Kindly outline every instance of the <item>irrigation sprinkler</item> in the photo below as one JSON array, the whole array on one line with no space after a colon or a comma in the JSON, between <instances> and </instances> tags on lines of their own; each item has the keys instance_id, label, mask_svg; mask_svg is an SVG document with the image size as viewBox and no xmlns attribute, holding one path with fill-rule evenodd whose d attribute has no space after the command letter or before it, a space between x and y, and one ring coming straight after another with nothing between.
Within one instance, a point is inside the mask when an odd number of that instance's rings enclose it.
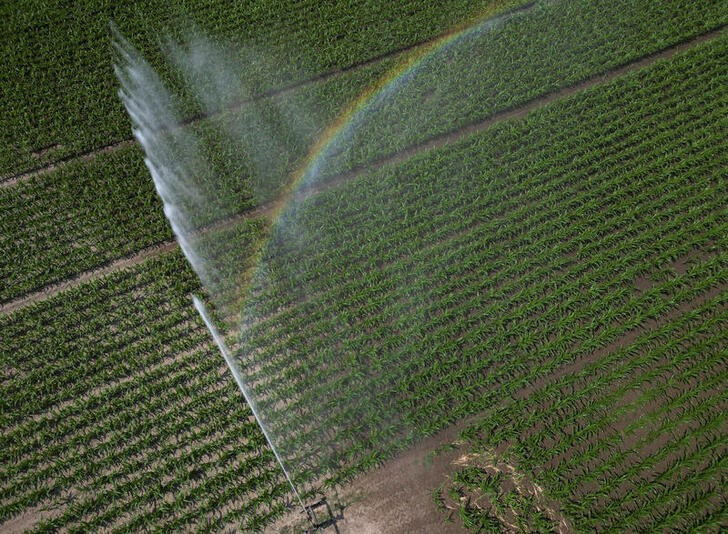
<instances>
[{"instance_id":1,"label":"irrigation sprinkler","mask_svg":"<svg viewBox=\"0 0 728 534\"><path fill-rule=\"evenodd\" d=\"M310 534L319 533L329 527L333 527L335 533L339 534L339 531L337 521L341 517L335 516L326 498L322 497L321 499L310 505L305 508L307 518L311 525L309 529L304 530L304 534ZM318 517L315 510L320 510L318 515L325 514L324 518Z\"/></svg>"},{"instance_id":2,"label":"irrigation sprinkler","mask_svg":"<svg viewBox=\"0 0 728 534\"><path fill-rule=\"evenodd\" d=\"M259 415L257 408L244 383L240 368L234 360L221 335L213 323L211 318L203 302L197 297L192 295L193 302L197 310L200 314L231 371L236 382L251 410L269 445L296 497L305 514L310 518L312 517L312 508L304 505L303 501L292 480L271 438L267 429Z\"/></svg>"},{"instance_id":3,"label":"irrigation sprinkler","mask_svg":"<svg viewBox=\"0 0 728 534\"><path fill-rule=\"evenodd\" d=\"M223 356L238 386L241 391L278 462L300 505L310 524L309 528L303 531L307 534L320 533L323 529L333 526L335 533L339 533L338 527L336 523L338 518L334 514L325 496L310 505L304 505L302 498L295 486L271 438L267 429L259 415L255 404L246 387L239 367L232 357L228 348L214 324L203 302L198 297L191 295L195 306L201 316ZM325 517L320 517L324 511ZM320 510L317 516L316 510Z\"/></svg>"}]
</instances>

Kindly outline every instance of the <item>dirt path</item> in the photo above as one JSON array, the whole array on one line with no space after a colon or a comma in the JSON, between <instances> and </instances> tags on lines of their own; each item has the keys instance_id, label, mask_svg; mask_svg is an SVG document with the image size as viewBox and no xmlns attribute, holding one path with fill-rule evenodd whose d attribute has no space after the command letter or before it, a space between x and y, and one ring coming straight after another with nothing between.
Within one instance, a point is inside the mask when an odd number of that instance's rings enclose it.
<instances>
[{"instance_id":1,"label":"dirt path","mask_svg":"<svg viewBox=\"0 0 728 534\"><path fill-rule=\"evenodd\" d=\"M102 154L114 152L122 148L133 145L137 142L131 138L103 146L103 147L60 159L51 163L20 173L5 176L0 179L0 188L9 187L15 185L20 182L34 177L43 175L73 163L79 162L90 161Z\"/></svg>"},{"instance_id":2,"label":"dirt path","mask_svg":"<svg viewBox=\"0 0 728 534\"><path fill-rule=\"evenodd\" d=\"M445 134L440 135L396 153L379 159L366 165L355 168L321 185L298 193L306 197L338 186L367 172L405 161L422 152L454 143L469 135L484 131L497 123L514 118L522 117L537 109L602 83L608 82L629 72L645 68L662 59L666 59L716 37L726 30L728 24L679 44L667 48L576 84L534 99L514 109L496 113L485 119L459 128ZM174 248L174 242L167 242L147 249L133 255L113 262L105 266L83 273L72 279L48 286L36 292L16 299L0 306L0 315L7 314L34 302L42 301L88 280L103 276L125 267L138 264L150 257ZM267 216L283 203L287 202L287 197L283 197L214 225L213 229L231 225L247 218ZM320 80L335 75L330 73L319 77ZM382 57L390 57L403 51L398 51ZM367 65L378 60L373 58ZM300 82L299 86L311 82ZM283 92L291 88L278 90ZM403 50L411 50L417 46Z\"/></svg>"},{"instance_id":3,"label":"dirt path","mask_svg":"<svg viewBox=\"0 0 728 534\"><path fill-rule=\"evenodd\" d=\"M453 464L461 454L457 449L431 457L431 453L439 446L451 443L457 439L458 431L466 425L459 423L423 441L387 462L381 467L363 474L339 492L327 494L327 498L337 516L336 527L341 534L378 534L382 533L403 534L453 534L466 532L458 521L446 522L446 515L437 508L432 493L445 483L457 467ZM272 533L289 532L301 533L308 525L301 511L295 511L268 527L266 531ZM321 531L328 534L337 532L332 525Z\"/></svg>"},{"instance_id":4,"label":"dirt path","mask_svg":"<svg viewBox=\"0 0 728 534\"><path fill-rule=\"evenodd\" d=\"M48 299L62 292L76 287L90 280L102 277L125 268L141 263L147 259L175 249L177 245L176 241L168 241L144 249L130 256L123 257L108 264L92 270L84 272L73 278L47 286L40 290L15 299L0 305L0 315L6 315L31 304Z\"/></svg>"},{"instance_id":5,"label":"dirt path","mask_svg":"<svg viewBox=\"0 0 728 534\"><path fill-rule=\"evenodd\" d=\"M478 465L491 472L501 472L507 475L523 495L533 497L553 522L557 531L566 534L574 531L569 522L545 496L541 487L514 467L491 454L466 454L457 439L459 432L478 418L474 416L460 422L423 441L392 459L379 468L363 474L337 492L331 491L326 496L336 520L335 527L330 525L320 531L325 534L408 534L413 533L454 534L467 532L452 505L445 504L449 511L438 508L434 494L441 496L447 489L455 472L466 465ZM295 510L266 529L270 533L300 533L310 526L302 512ZM449 450L433 454L440 446L456 445ZM317 517L323 520L327 514L321 513Z\"/></svg>"}]
</instances>

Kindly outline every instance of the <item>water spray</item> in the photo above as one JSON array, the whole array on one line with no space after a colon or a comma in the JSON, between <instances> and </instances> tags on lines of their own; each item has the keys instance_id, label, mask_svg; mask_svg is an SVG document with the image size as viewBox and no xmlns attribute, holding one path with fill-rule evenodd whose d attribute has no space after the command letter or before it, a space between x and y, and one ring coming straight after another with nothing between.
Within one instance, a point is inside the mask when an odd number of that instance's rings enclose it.
<instances>
[{"instance_id":1,"label":"water spray","mask_svg":"<svg viewBox=\"0 0 728 534\"><path fill-rule=\"evenodd\" d=\"M305 342L287 344L287 337L271 347L262 330L277 327L278 311L291 309L324 291L317 277L331 276L336 280L349 261L365 277L375 263L359 265L356 247L338 250L334 261L316 261L317 254L328 252L327 239L317 239L322 229L362 224L366 234L373 219L381 226L423 224L408 206L414 202L430 207L429 197L440 193L399 176L383 176L400 192L394 197L360 183L364 194L349 199L343 185L339 196L322 194L320 204L303 200L347 180L361 169L375 169L391 152L422 144L431 134L444 131L438 122L444 97L423 99L423 93L446 95L482 76L479 68L462 69L462 62L486 47L479 38L518 13L514 12L460 28L421 48L343 109L337 119L318 124L307 96L279 93L276 98L254 102L250 96L258 93L257 72L264 61L252 52L227 53L204 38L191 38L179 45L168 45L168 56L202 111L199 125L183 118L180 101L146 60L114 28L115 70L121 86L119 94L131 118L134 135L144 149L146 163L180 247L217 309L232 313L231 322L243 320L246 350L232 355L222 336L229 333L223 321L216 326L201 299L193 296L194 304L219 348L308 521L308 532L319 532L337 523L325 496L307 506L293 482L308 467L317 475L332 467L356 461L345 455L334 439L361 441L381 458L396 438L408 432L407 416L395 398L414 361L397 361L407 351L388 351L337 342L336 337L353 333L345 295L341 306L323 306L318 316L327 323L326 347L319 353ZM429 301L399 284L427 284L417 269L412 277L389 273L379 307L397 312L382 318L393 325L402 312L410 319L405 330L420 338ZM267 234L255 248L259 235L246 226L251 219L248 198L252 196L259 207L266 201ZM469 176L448 173L447 189L468 195L472 187ZM306 338L306 321L291 321L292 339ZM405 116L423 108L432 116L415 114L408 128L390 118ZM414 247L400 262L409 269L422 259ZM389 246L378 232L367 246L374 250ZM431 215L450 221L450 209L437 202L444 212ZM279 362L296 365L280 378ZM351 209L358 198L364 200L361 208ZM235 58L242 53L247 60L239 65ZM356 238L358 231L345 234L343 239ZM296 367L317 372L295 373Z\"/></svg>"},{"instance_id":2,"label":"water spray","mask_svg":"<svg viewBox=\"0 0 728 534\"><path fill-rule=\"evenodd\" d=\"M252 398L249 394L243 380L241 372L237 364L233 358L222 337L212 321L204 304L198 297L192 294L192 297L195 307L201 316L223 356L237 384L252 412L279 464L299 503L304 512L311 522L315 523L315 517L310 509L305 506L302 499L291 478L256 408L256 406Z\"/></svg>"}]
</instances>

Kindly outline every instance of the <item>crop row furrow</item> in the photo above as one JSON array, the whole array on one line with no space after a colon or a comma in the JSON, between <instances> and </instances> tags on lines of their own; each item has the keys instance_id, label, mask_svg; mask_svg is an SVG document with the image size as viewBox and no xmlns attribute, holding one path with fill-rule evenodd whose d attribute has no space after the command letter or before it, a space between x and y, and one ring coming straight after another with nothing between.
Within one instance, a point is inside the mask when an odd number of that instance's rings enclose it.
<instances>
[{"instance_id":1,"label":"crop row furrow","mask_svg":"<svg viewBox=\"0 0 728 534\"><path fill-rule=\"evenodd\" d=\"M505 275L508 275L509 277L513 274L511 273L509 273L506 271ZM514 263L518 264L515 262L514 262ZM536 243L538 243L537 241ZM538 279L537 277L536 279ZM520 265L519 266L520 268Z\"/></svg>"},{"instance_id":2,"label":"crop row furrow","mask_svg":"<svg viewBox=\"0 0 728 534\"><path fill-rule=\"evenodd\" d=\"M498 234L505 232L509 226L501 224L499 229L497 226L492 229L487 226L483 228L475 227L478 232L473 235L465 235L460 241L467 245L478 248L477 244L482 236L485 240L489 232L495 232L495 235L488 236L492 239L496 239ZM407 267L408 264L396 264L391 268L395 272L409 272L418 265L419 255L415 255L412 259L412 266ZM322 303L317 303L316 307L311 310L309 306L305 307L307 319L311 319L316 317L316 311L322 309ZM530 225L523 223L516 227L520 229L528 229L532 226L538 225L539 218L535 218L534 224ZM545 220L547 214L544 214L540 220ZM361 277L356 277L356 283L358 284ZM646 191L642 190L639 194L644 195ZM424 250L425 255L432 251ZM275 335L276 330L273 326L273 335ZM541 212L536 211L534 217ZM490 253L490 250L486 248L486 253ZM266 339L268 343L272 341L271 339ZM446 267L450 264L446 261ZM288 324L292 324L289 319ZM556 199L547 199L551 201ZM374 274L379 273L376 270ZM443 247L448 244L444 243Z\"/></svg>"}]
</instances>

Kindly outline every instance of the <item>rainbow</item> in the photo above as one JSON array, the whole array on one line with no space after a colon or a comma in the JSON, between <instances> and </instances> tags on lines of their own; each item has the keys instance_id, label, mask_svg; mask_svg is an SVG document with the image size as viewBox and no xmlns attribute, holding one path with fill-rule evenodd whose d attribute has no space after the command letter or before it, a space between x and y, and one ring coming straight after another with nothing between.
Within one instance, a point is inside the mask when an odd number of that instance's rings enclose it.
<instances>
[{"instance_id":1,"label":"rainbow","mask_svg":"<svg viewBox=\"0 0 728 534\"><path fill-rule=\"evenodd\" d=\"M280 225L286 210L295 205L301 197L301 190L313 185L319 170L325 162L333 145L344 136L349 129L356 127L359 121L377 100L393 93L416 74L421 66L441 52L487 30L491 29L517 13L529 10L536 2L532 2L493 16L496 9L492 8L469 19L435 40L420 46L408 54L395 68L364 91L341 112L337 118L324 130L295 171L290 175L278 196L266 209L269 224L268 233L269 238ZM258 245L239 281L242 293L239 297L243 305L241 310L242 320L252 310L246 310L247 293L256 276L264 274L263 257L268 240L264 238Z\"/></svg>"},{"instance_id":2,"label":"rainbow","mask_svg":"<svg viewBox=\"0 0 728 534\"><path fill-rule=\"evenodd\" d=\"M376 100L394 92L405 80L414 75L423 64L440 52L486 30L490 29L514 15L532 8L536 2L531 2L493 16L499 10L493 7L466 20L435 40L417 47L413 52L409 53L399 65L364 91L353 101L339 115L321 134L297 169L291 174L277 200L270 209L272 228L279 221L286 208L297 196L298 191L304 186L309 185L332 147L348 129L354 126Z\"/></svg>"},{"instance_id":3,"label":"rainbow","mask_svg":"<svg viewBox=\"0 0 728 534\"><path fill-rule=\"evenodd\" d=\"M415 74L422 65L442 51L486 30L490 29L517 13L530 9L536 2L532 2L501 13L493 18L495 7L468 19L435 40L422 45L407 55L399 65L363 92L353 101L346 108L324 131L311 148L301 164L289 178L277 200L270 210L273 226L280 219L287 206L289 206L302 186L308 185L327 156L331 148L350 127L351 129L376 100L394 92L402 83Z\"/></svg>"}]
</instances>

